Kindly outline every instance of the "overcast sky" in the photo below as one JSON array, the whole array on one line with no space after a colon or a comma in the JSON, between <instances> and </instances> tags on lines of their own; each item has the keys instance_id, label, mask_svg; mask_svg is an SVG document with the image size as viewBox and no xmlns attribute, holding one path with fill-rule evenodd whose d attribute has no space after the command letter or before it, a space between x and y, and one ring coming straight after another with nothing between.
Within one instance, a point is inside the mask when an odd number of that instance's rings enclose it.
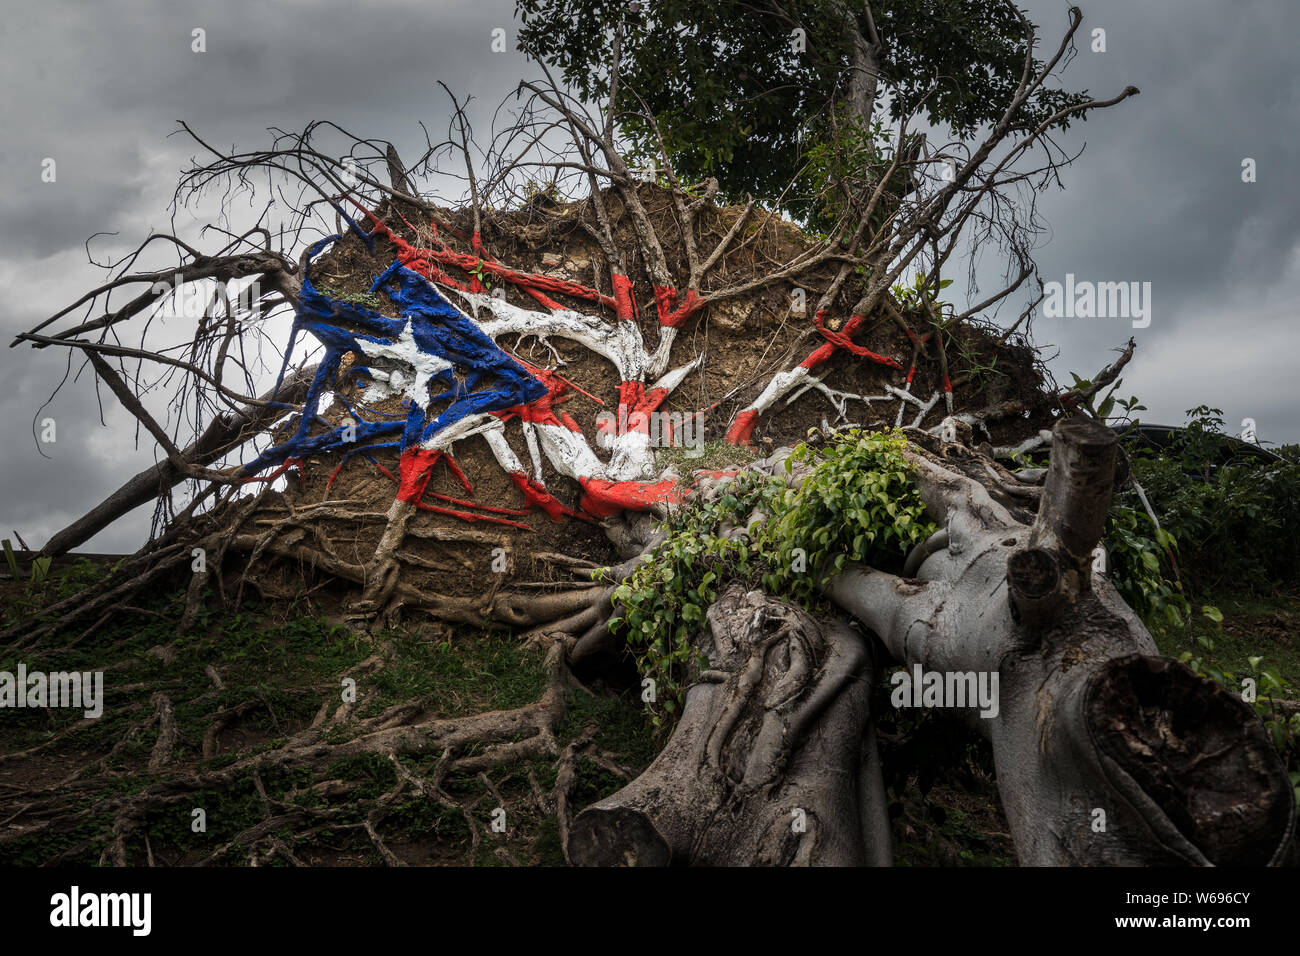
<instances>
[{"instance_id":1,"label":"overcast sky","mask_svg":"<svg viewBox=\"0 0 1300 956\"><path fill-rule=\"evenodd\" d=\"M518 53L491 53L492 29L505 27L513 47L512 0L167 3L47 1L11 7L0 21L0 170L8 187L0 196L0 336L5 343L102 281L103 273L87 262L84 243L93 233L119 233L94 245L97 257L113 254L170 225L167 208L180 169L195 152L192 143L172 134L181 118L215 144L263 147L269 126L292 130L326 117L363 136L392 140L407 158L423 151L422 119L436 137L447 127L446 101L436 82L477 98L470 116L485 129L491 109L531 70ZM1068 86L1108 98L1132 83L1142 94L1071 129L1060 142L1086 152L1039 205L1051 233L1036 253L1044 279L1151 283L1151 325L1135 330L1128 319L1036 318L1035 335L1058 378L1094 373L1132 333L1140 345L1123 389L1142 396L1149 420L1180 424L1185 409L1202 403L1223 408L1231 431L1252 417L1264 442L1300 442L1294 406L1300 301L1300 191L1293 180L1300 167L1300 77L1293 49L1300 32L1300 5L1290 0L1085 0L1079 54L1062 77ZM40 410L68 367L66 353L24 347L0 350L0 537L16 529L35 548L156 457L147 435L137 449L129 419L105 394L103 427L88 373ZM134 551L147 534L147 513L138 513L91 539L85 551ZM1048 46L1065 26L1067 4L1056 0L1024 0ZM32 429L36 413L57 421L56 443L38 446ZM206 210L176 223L183 234L194 236ZM1091 52L1091 30L1105 29L1106 52ZM1242 160L1255 159L1257 182L1242 182ZM205 29L207 52L191 51L193 29ZM42 182L42 161L56 160L56 182Z\"/></svg>"}]
</instances>

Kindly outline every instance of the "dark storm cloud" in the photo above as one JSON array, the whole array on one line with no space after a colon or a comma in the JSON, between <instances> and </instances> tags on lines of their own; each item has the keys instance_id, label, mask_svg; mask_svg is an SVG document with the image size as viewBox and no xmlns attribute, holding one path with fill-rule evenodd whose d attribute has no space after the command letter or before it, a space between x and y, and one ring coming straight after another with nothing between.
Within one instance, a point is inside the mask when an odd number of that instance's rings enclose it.
<instances>
[{"instance_id":1,"label":"dark storm cloud","mask_svg":"<svg viewBox=\"0 0 1300 956\"><path fill-rule=\"evenodd\" d=\"M518 53L491 53L491 29L503 26L513 35L511 0L468 3L49 3L8 10L0 22L0 130L0 175L7 186L0 198L0 292L6 305L0 325L3 344L102 281L102 273L87 263L83 243L92 232L119 232L96 243L96 258L140 241L152 230L170 230L167 207L179 170L199 148L174 132L182 118L213 145L252 148L268 145L267 127L298 130L314 119L330 119L358 134L393 140L407 158L423 152L422 119L436 140L447 131L446 100L436 81L477 99L470 112L476 128L487 129L490 111L528 70ZM16 528L35 547L154 460L157 450L147 436L136 449L130 421L106 392L103 397L108 429L102 428L91 378L68 384L40 415L57 421L57 442L39 454L31 433L32 417L63 375L67 357L54 350L0 350L5 388L0 393L0 484L5 494L0 536ZM134 550L147 531L150 510L146 506L89 542L91 550ZM41 163L47 156L56 160L56 183L41 182ZM204 28L207 53L191 51L193 29Z\"/></svg>"},{"instance_id":2,"label":"dark storm cloud","mask_svg":"<svg viewBox=\"0 0 1300 956\"><path fill-rule=\"evenodd\" d=\"M1282 171L1296 167L1300 146L1294 136L1297 102L1280 95L1292 70L1289 51L1260 49L1260 35L1300 29L1300 7L1274 11L1248 31L1231 22L1214 43L1180 32L1180 23L1211 20L1222 7L1214 4L1183 4L1178 21L1153 15L1155 4L1139 4L1098 9L1085 23L1107 28L1107 53L1082 52L1067 76L1103 97L1115 93L1121 83L1140 86L1143 95L1095 117L1071 132L1088 137L1092 145L1069 175L1070 188L1055 222L1060 236L1088 226L1107 240L1094 254L1110 273L1139 265L1146 279L1160 283L1172 307L1200 293L1186 282L1193 273L1203 285L1265 277L1290 255L1300 224L1283 200L1290 191ZM1256 256L1242 263L1232 252L1249 233L1263 240ZM1246 157L1255 158L1265 170L1261 183L1243 184L1241 162Z\"/></svg>"},{"instance_id":3,"label":"dark storm cloud","mask_svg":"<svg viewBox=\"0 0 1300 956\"><path fill-rule=\"evenodd\" d=\"M1153 311L1150 328L1134 331L1121 320L1037 319L1037 339L1057 345L1063 354L1051 367L1064 379L1068 369L1091 375L1111 357L1109 350L1134 334L1140 349L1126 377L1126 388L1144 397L1150 419L1179 422L1185 409L1203 403L1224 408L1230 428L1238 431L1242 417L1255 417L1263 438L1279 442L1300 440L1300 426L1286 410L1295 402L1287 358L1300 348L1298 328L1300 205L1292 171L1300 167L1300 83L1289 38L1300 35L1300 5L1278 2L1085 2L1078 56L1064 75L1064 84L1106 99L1131 83L1141 94L1072 128L1061 140L1068 147L1089 144L1081 159L1064 174L1067 190L1046 195L1039 206L1051 226L1052 241L1038 252L1044 278L1152 282ZM1066 22L1064 3L1029 2L1029 13L1043 27L1044 47ZM1106 29L1106 53L1090 52L1091 30ZM1242 159L1256 160L1258 182L1242 183Z\"/></svg>"},{"instance_id":4,"label":"dark storm cloud","mask_svg":"<svg viewBox=\"0 0 1300 956\"><path fill-rule=\"evenodd\" d=\"M49 350L33 355L23 355L16 361L14 351L5 355L5 394L24 398L4 402L4 477L5 505L0 532L7 538L15 528L33 547L89 509L127 477L121 465L126 459L140 459L136 470L146 462L143 455L133 455L133 425L123 417L113 417L116 406L106 394L105 421L118 428L102 428L95 390L83 374L83 385L70 382L51 403L46 400L67 371L67 354ZM40 441L47 418L55 423L54 442L49 445ZM136 526L123 535L113 536L126 547L142 533ZM147 451L153 442L142 445Z\"/></svg>"},{"instance_id":5,"label":"dark storm cloud","mask_svg":"<svg viewBox=\"0 0 1300 956\"><path fill-rule=\"evenodd\" d=\"M179 169L198 149L173 132L182 118L217 146L263 147L269 126L292 130L326 117L360 135L391 139L408 159L423 151L422 119L436 140L447 132L447 103L436 81L477 99L471 114L480 135L486 134L491 110L531 69L517 53L490 53L491 28L514 30L511 0L482 2L78 3L63 1L17 6L0 19L0 225L0 346L102 280L81 247L90 233L117 230L119 249L169 225L166 209ZM1155 300L1152 325L1135 333L1123 320L1037 320L1037 337L1062 349L1053 369L1094 372L1132 332L1141 346L1126 382L1164 420L1203 400L1227 409L1230 424L1252 415L1265 439L1300 440L1288 373L1300 343L1294 316L1300 300L1297 193L1289 181L1300 164L1296 135L1300 98L1291 49L1300 29L1300 3L1192 0L1085 0L1080 52L1064 82L1106 98L1133 83L1143 94L1070 130L1062 144L1089 148L1064 177L1068 189L1042 198L1053 240L1038 252L1045 278L1151 281ZM58 443L42 458L31 440L31 418L65 369L62 354L0 349L0 486L4 491L0 535L16 527L35 545L155 459L151 442L134 449L129 422L106 394L107 429L101 429L90 379L68 386L44 413L59 421ZM147 529L147 507L91 541L89 549L124 550L136 547ZM1064 26L1066 5L1058 0L1025 0L1048 47ZM1088 32L1096 25L1107 29L1107 53L1090 53ZM1242 184L1239 165L1246 155L1259 161L1259 182ZM57 184L39 181L44 157L57 159ZM191 52L191 30L206 29L207 53Z\"/></svg>"}]
</instances>

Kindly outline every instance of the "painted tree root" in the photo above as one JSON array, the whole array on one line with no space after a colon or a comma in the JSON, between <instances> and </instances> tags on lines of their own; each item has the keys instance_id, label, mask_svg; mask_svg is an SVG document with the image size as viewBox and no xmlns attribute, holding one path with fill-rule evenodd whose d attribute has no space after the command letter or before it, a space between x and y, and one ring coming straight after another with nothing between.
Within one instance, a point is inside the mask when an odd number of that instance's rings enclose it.
<instances>
[{"instance_id":1,"label":"painted tree root","mask_svg":"<svg viewBox=\"0 0 1300 956\"><path fill-rule=\"evenodd\" d=\"M942 466L936 456L912 452L927 509L949 532L949 546L924 560L917 579L898 578L859 565L829 580L826 591L837 604L871 628L900 662L932 672L996 672L1001 679L997 716L971 719L992 744L999 790L1022 865L1273 865L1294 861L1296 812L1288 777L1252 709L1235 695L1159 654L1148 632L1103 576L1092 577L1090 553L1101 534L1111 491L1115 452L1113 434L1093 421L1058 422L1042 501L1032 528L1015 520L981 485Z\"/></svg>"},{"instance_id":2,"label":"painted tree root","mask_svg":"<svg viewBox=\"0 0 1300 956\"><path fill-rule=\"evenodd\" d=\"M883 784L868 704L873 668L865 640L843 621L817 622L803 611L733 583L710 609L702 646L711 666L688 691L682 717L665 749L635 782L578 814L568 844L569 861L579 865L856 865L889 863L890 847Z\"/></svg>"}]
</instances>

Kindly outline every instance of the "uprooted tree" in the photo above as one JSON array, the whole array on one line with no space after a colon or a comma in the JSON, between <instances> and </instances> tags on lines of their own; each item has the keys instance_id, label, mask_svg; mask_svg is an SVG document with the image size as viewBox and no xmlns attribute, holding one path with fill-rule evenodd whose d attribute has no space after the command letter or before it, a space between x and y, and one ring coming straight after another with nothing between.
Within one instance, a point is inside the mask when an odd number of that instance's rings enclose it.
<instances>
[{"instance_id":1,"label":"uprooted tree","mask_svg":"<svg viewBox=\"0 0 1300 956\"><path fill-rule=\"evenodd\" d=\"M455 97L448 139L407 167L391 145L318 123L255 151L222 153L188 130L205 155L183 174L176 200L268 193L264 211L249 229L213 224L230 241L208 254L174 235L156 234L114 266L109 280L14 342L75 353L157 443L159 460L46 543L41 555L62 555L142 504L156 503L154 538L102 582L0 636L11 648L35 647L71 629L82 644L145 588L191 570L183 632L208 600L237 603L247 587L278 601L332 584L356 626L419 618L507 625L550 652L551 686L535 705L458 720L422 720L414 707L365 719L339 742L345 707L264 753L111 801L117 863L147 813L243 775L374 752L390 759L405 786L445 803L439 780L416 777L399 759L412 750L442 751L440 767L481 771L523 754L553 754L567 686L633 645L681 678L680 715L658 759L623 789L572 817L567 804L574 753L566 748L554 800L565 857L576 863L887 863L891 857L869 689L891 663L938 675L997 675L995 712L971 719L991 743L1001 798L1022 863L1279 863L1293 850L1294 797L1280 763L1248 706L1157 653L1149 633L1092 562L1118 471L1114 435L1088 411L1132 354L1132 344L1086 388L1050 389L1022 330L1036 299L1006 331L978 318L1032 277L1033 195L1071 161L1049 139L1071 119L1124 100L1048 94L1082 19L1075 9L1061 44L1040 63L1030 22L998 3L1003 44L979 109L942 81L900 83L893 129L869 126L878 83L915 61L887 32L917 12L901 3L844 48L850 82L829 89L815 189L800 168L778 196L737 198L736 180L685 181L703 162L682 116L667 117L640 64L623 58L656 24L608 10L596 111L551 77L520 84L510 121L481 150ZM691 611L636 617L683 515L709 515ZM1009 252L1007 286L962 312L939 299L950 258L971 237ZM464 202L451 209L415 188L448 155L463 168ZM908 126L933 100L965 139L936 149ZM67 826L75 801L38 793L24 811L32 826ZM1040 446L1052 454L1046 474L1008 471L1007 457ZM175 302L198 289L208 299L176 342ZM917 496L902 533L885 534L904 486ZM824 231L801 230L779 214L795 198ZM176 251L176 263L138 269L161 245ZM792 450L814 428L829 451ZM285 343L269 336L280 314L293 316ZM390 860L372 817L365 830ZM870 485L884 469L899 485ZM693 441L725 435L724 449Z\"/></svg>"}]
</instances>

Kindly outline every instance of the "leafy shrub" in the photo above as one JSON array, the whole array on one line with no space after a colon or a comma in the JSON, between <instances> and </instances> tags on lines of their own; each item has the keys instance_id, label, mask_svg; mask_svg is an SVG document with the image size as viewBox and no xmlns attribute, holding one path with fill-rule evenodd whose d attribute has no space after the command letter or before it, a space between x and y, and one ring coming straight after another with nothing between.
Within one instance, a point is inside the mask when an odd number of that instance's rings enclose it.
<instances>
[{"instance_id":1,"label":"leafy shrub","mask_svg":"<svg viewBox=\"0 0 1300 956\"><path fill-rule=\"evenodd\" d=\"M1191 613L1190 603L1180 587L1165 575L1162 558L1177 551L1177 539L1164 528L1155 528L1147 513L1123 506L1112 506L1108 516L1104 535L1110 558L1109 578L1127 604L1136 612L1148 629L1154 631L1177 630L1183 628Z\"/></svg>"},{"instance_id":2,"label":"leafy shrub","mask_svg":"<svg viewBox=\"0 0 1300 956\"><path fill-rule=\"evenodd\" d=\"M615 592L612 599L623 606L623 613L610 619L609 629L622 636L635 657L641 675L655 681L655 710L673 714L685 693L684 682L697 655L691 640L703 627L705 610L716 600L718 583L736 577L748 577L755 571L749 546L722 533L725 524L742 520L757 507L770 505L778 495L781 482L756 472L742 471L728 486L726 492L712 502L702 502L676 512L666 524L667 537ZM658 711L651 719L657 727L662 722Z\"/></svg>"},{"instance_id":3,"label":"leafy shrub","mask_svg":"<svg viewBox=\"0 0 1300 956\"><path fill-rule=\"evenodd\" d=\"M1215 466L1224 454L1222 420L1220 411L1202 406L1187 413L1192 416L1187 429L1159 456L1147 450L1133 453L1133 473L1144 488L1163 529L1180 542L1179 567L1187 587L1195 591L1265 591L1278 584L1292 582L1300 575L1300 464L1285 460L1266 465L1242 459ZM1136 496L1130 491L1119 497L1119 505L1137 508Z\"/></svg>"},{"instance_id":4,"label":"leafy shrub","mask_svg":"<svg viewBox=\"0 0 1300 956\"><path fill-rule=\"evenodd\" d=\"M1289 717L1278 709L1272 698L1286 690L1282 678L1274 668L1262 666L1263 658L1255 655L1248 660L1251 670L1251 676L1257 695L1252 704L1274 746L1282 759L1296 793L1298 813L1300 811L1300 713L1292 713ZM1198 675L1216 681L1234 694L1242 694L1244 688L1242 679L1232 672L1222 670L1204 661L1190 651L1184 651L1179 659ZM1197 643L1204 650L1213 652L1214 644L1209 636L1197 635Z\"/></svg>"},{"instance_id":5,"label":"leafy shrub","mask_svg":"<svg viewBox=\"0 0 1300 956\"><path fill-rule=\"evenodd\" d=\"M663 716L679 709L692 668L701 665L692 641L705 625L705 611L716 599L719 584L736 578L761 585L770 592L787 594L811 609L818 603L817 581L857 560L880 568L898 567L910 548L933 533L936 527L923 519L924 507L902 452L906 440L900 435L850 429L836 434L826 447L797 446L786 463L788 472L799 462L813 467L798 487L790 488L780 479L752 471L740 471L713 501L697 503L671 516L665 540L615 592L612 600L623 605L623 613L612 618L608 626L625 640L643 677L655 680L656 698L652 722L659 727ZM750 529L749 541L727 535L736 527Z\"/></svg>"},{"instance_id":6,"label":"leafy shrub","mask_svg":"<svg viewBox=\"0 0 1300 956\"><path fill-rule=\"evenodd\" d=\"M807 605L813 600L819 580L842 569L850 562L866 563L883 570L897 570L911 547L933 534L937 526L924 518L924 504L902 453L907 441L899 434L887 432L873 433L854 428L838 433L832 444L819 448L800 444L786 461L787 472L797 463L813 465L813 470L797 488L785 489L774 513L757 535L771 569L762 582L769 591L791 593Z\"/></svg>"}]
</instances>

